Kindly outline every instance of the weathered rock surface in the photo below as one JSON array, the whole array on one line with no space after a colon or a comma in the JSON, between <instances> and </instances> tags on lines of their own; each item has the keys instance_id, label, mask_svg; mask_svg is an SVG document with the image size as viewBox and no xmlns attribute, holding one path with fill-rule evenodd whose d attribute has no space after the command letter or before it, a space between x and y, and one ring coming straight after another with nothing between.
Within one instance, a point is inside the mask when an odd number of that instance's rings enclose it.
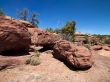
<instances>
[{"instance_id":1,"label":"weathered rock surface","mask_svg":"<svg viewBox=\"0 0 110 82\"><path fill-rule=\"evenodd\" d=\"M28 31L27 26L25 26L25 24L19 21L12 19L12 20L6 17L2 16L0 16L0 52L10 50L17 50L28 49L31 42L30 33Z\"/></svg>"},{"instance_id":2,"label":"weathered rock surface","mask_svg":"<svg viewBox=\"0 0 110 82\"><path fill-rule=\"evenodd\" d=\"M54 51L53 54L55 58L63 60L68 62L69 64L78 69L85 69L90 68L93 64L92 57L91 59L92 54L91 53L86 47L82 46L77 46L73 44L68 41L64 40L60 40L62 41L58 41L55 45L53 51Z\"/></svg>"},{"instance_id":3,"label":"weathered rock surface","mask_svg":"<svg viewBox=\"0 0 110 82\"><path fill-rule=\"evenodd\" d=\"M55 42L61 39L62 39L59 35L52 33L50 33L44 30L42 30L38 28L28 28L28 29L31 34L31 43L38 46L50 47L51 49L55 44Z\"/></svg>"},{"instance_id":4,"label":"weathered rock surface","mask_svg":"<svg viewBox=\"0 0 110 82\"><path fill-rule=\"evenodd\" d=\"M60 40L61 38L56 34L50 33L46 31L41 31L43 32L39 32L38 35L38 40L37 44L42 46L53 47L55 45L56 41Z\"/></svg>"},{"instance_id":5,"label":"weathered rock surface","mask_svg":"<svg viewBox=\"0 0 110 82\"><path fill-rule=\"evenodd\" d=\"M11 68L17 67L17 66L26 64L26 57L27 57L26 55L23 59L23 56L19 57L0 57L0 70Z\"/></svg>"},{"instance_id":6,"label":"weathered rock surface","mask_svg":"<svg viewBox=\"0 0 110 82\"><path fill-rule=\"evenodd\" d=\"M37 44L38 40L38 34L39 32L43 32L44 31L38 28L28 28L28 30L31 35L31 44L33 45L37 45L38 43Z\"/></svg>"}]
</instances>

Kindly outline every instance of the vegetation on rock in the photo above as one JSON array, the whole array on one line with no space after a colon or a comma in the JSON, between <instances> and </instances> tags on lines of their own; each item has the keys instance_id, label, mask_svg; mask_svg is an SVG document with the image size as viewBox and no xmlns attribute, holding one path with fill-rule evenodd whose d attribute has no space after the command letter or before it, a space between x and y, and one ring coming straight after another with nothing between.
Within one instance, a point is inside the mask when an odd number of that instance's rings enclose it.
<instances>
[{"instance_id":1,"label":"vegetation on rock","mask_svg":"<svg viewBox=\"0 0 110 82\"><path fill-rule=\"evenodd\" d=\"M110 44L110 35L92 35L98 38L100 43L103 44Z\"/></svg>"},{"instance_id":2,"label":"vegetation on rock","mask_svg":"<svg viewBox=\"0 0 110 82\"><path fill-rule=\"evenodd\" d=\"M73 42L74 42L75 36L76 26L75 28L76 22L74 21L69 21L71 22L67 22L64 27L60 28L62 29L57 29L55 30L51 28L47 28L46 30L50 32L52 32L55 33L53 32L57 33L65 39L70 41Z\"/></svg>"},{"instance_id":3,"label":"vegetation on rock","mask_svg":"<svg viewBox=\"0 0 110 82\"><path fill-rule=\"evenodd\" d=\"M74 21L69 21L71 22L67 22L65 26L60 30L61 33L64 38L65 39L70 41L73 42L74 41L76 26L75 28L76 22Z\"/></svg>"},{"instance_id":4,"label":"vegetation on rock","mask_svg":"<svg viewBox=\"0 0 110 82\"><path fill-rule=\"evenodd\" d=\"M25 21L28 21L32 24L36 26L38 26L39 22L37 18L38 14L34 12L34 14L33 12L30 18L29 15L29 10L26 8L18 12L18 18Z\"/></svg>"},{"instance_id":5,"label":"vegetation on rock","mask_svg":"<svg viewBox=\"0 0 110 82\"><path fill-rule=\"evenodd\" d=\"M41 63L39 57L40 53L37 51L35 51L35 54L28 59L27 58L26 64L34 65L35 66L40 64Z\"/></svg>"}]
</instances>

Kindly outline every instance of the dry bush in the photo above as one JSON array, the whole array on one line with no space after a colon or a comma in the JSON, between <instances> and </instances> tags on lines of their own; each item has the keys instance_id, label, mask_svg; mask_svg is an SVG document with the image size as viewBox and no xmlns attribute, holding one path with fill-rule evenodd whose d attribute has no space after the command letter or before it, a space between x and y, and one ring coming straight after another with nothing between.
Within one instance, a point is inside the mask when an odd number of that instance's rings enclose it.
<instances>
[{"instance_id":1,"label":"dry bush","mask_svg":"<svg viewBox=\"0 0 110 82\"><path fill-rule=\"evenodd\" d=\"M31 56L28 60L27 58L26 64L34 65L35 66L40 64L41 63L40 60L39 55L41 54L37 51L35 51L35 55Z\"/></svg>"}]
</instances>

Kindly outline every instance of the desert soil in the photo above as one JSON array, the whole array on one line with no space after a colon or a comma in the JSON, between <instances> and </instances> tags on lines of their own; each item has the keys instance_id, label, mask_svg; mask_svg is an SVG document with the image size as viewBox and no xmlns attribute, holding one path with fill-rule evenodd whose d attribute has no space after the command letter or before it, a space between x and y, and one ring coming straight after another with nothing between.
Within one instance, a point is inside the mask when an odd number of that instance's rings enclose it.
<instances>
[{"instance_id":1,"label":"desert soil","mask_svg":"<svg viewBox=\"0 0 110 82\"><path fill-rule=\"evenodd\" d=\"M103 50L99 50L98 53L98 54L103 56L110 57L110 51Z\"/></svg>"},{"instance_id":2,"label":"desert soil","mask_svg":"<svg viewBox=\"0 0 110 82\"><path fill-rule=\"evenodd\" d=\"M91 69L80 71L82 70L74 70L72 69L62 62L54 58L52 54L50 53L45 53L45 52L40 55L41 63L41 64L37 66L25 65L19 66L17 67L12 69L8 69L0 71L0 82L110 82L110 56L103 56L99 54L99 52L97 53L92 54L94 55L95 63L92 68L89 68Z\"/></svg>"}]
</instances>

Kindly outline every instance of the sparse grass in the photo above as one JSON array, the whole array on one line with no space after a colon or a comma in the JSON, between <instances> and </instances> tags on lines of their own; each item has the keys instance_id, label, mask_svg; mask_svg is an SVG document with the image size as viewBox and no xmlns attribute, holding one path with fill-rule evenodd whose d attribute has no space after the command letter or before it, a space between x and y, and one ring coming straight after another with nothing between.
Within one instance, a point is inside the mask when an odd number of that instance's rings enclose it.
<instances>
[{"instance_id":1,"label":"sparse grass","mask_svg":"<svg viewBox=\"0 0 110 82\"><path fill-rule=\"evenodd\" d=\"M35 66L40 64L41 63L39 58L40 54L38 51L35 51L35 55L31 56L28 60L27 58L26 64L34 65Z\"/></svg>"},{"instance_id":2,"label":"sparse grass","mask_svg":"<svg viewBox=\"0 0 110 82\"><path fill-rule=\"evenodd\" d=\"M90 50L90 45L88 44L84 44L84 46Z\"/></svg>"}]
</instances>

